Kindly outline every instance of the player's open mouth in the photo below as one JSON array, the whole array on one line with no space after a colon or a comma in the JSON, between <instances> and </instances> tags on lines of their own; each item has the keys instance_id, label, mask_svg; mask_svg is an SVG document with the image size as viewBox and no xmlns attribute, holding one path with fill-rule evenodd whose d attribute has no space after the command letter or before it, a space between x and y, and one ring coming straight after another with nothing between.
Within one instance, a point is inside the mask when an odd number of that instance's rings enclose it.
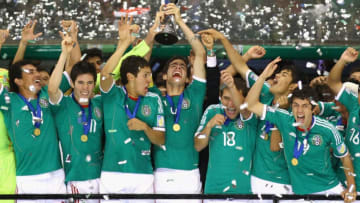
<instances>
[{"instance_id":1,"label":"player's open mouth","mask_svg":"<svg viewBox=\"0 0 360 203\"><path fill-rule=\"evenodd\" d=\"M298 115L296 118L297 122L304 123L305 117L304 115Z\"/></svg>"},{"instance_id":2,"label":"player's open mouth","mask_svg":"<svg viewBox=\"0 0 360 203\"><path fill-rule=\"evenodd\" d=\"M176 72L173 73L172 77L180 77L181 79L182 75L181 72L176 71Z\"/></svg>"}]
</instances>

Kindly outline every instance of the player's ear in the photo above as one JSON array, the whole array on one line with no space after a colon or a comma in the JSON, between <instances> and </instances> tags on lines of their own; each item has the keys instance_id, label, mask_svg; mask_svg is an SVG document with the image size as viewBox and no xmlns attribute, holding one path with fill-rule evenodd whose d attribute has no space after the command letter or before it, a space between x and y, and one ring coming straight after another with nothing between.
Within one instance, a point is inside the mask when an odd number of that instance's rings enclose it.
<instances>
[{"instance_id":1,"label":"player's ear","mask_svg":"<svg viewBox=\"0 0 360 203\"><path fill-rule=\"evenodd\" d=\"M129 72L126 74L128 81L134 80L135 78L135 76L131 73Z\"/></svg>"},{"instance_id":2,"label":"player's ear","mask_svg":"<svg viewBox=\"0 0 360 203\"><path fill-rule=\"evenodd\" d=\"M20 78L15 78L14 80L15 84L19 87L23 84L23 80Z\"/></svg>"},{"instance_id":3,"label":"player's ear","mask_svg":"<svg viewBox=\"0 0 360 203\"><path fill-rule=\"evenodd\" d=\"M167 81L166 80L168 79L167 74L163 74L162 76L163 80Z\"/></svg>"}]
</instances>

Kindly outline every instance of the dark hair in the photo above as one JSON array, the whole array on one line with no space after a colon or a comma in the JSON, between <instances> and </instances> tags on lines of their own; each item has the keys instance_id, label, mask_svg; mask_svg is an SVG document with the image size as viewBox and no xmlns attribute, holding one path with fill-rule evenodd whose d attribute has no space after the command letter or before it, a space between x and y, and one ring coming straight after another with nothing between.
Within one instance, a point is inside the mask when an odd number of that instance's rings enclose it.
<instances>
[{"instance_id":1,"label":"dark hair","mask_svg":"<svg viewBox=\"0 0 360 203\"><path fill-rule=\"evenodd\" d=\"M299 79L298 74L297 68L296 67L292 61L286 60L284 60L278 63L279 68L277 68L278 73L282 71L283 70L287 70L291 72L291 76L292 78L291 83L297 83Z\"/></svg>"},{"instance_id":2,"label":"dark hair","mask_svg":"<svg viewBox=\"0 0 360 203\"><path fill-rule=\"evenodd\" d=\"M40 66L37 68L38 72L47 72L50 76L50 71L44 67Z\"/></svg>"},{"instance_id":3,"label":"dark hair","mask_svg":"<svg viewBox=\"0 0 360 203\"><path fill-rule=\"evenodd\" d=\"M178 59L184 61L187 69L187 78L189 78L191 74L191 70L189 64L189 62L187 58L182 56L174 56L168 60L164 66L163 71L164 75L165 73L166 75L169 68L170 63L173 61Z\"/></svg>"},{"instance_id":4,"label":"dark hair","mask_svg":"<svg viewBox=\"0 0 360 203\"><path fill-rule=\"evenodd\" d=\"M19 61L14 64L12 64L9 70L9 79L10 91L14 92L19 93L19 88L17 84L15 83L15 79L17 78L21 79L22 77L22 67L26 65L33 65L37 70L38 68L34 62L29 60L22 60L20 61Z\"/></svg>"},{"instance_id":5,"label":"dark hair","mask_svg":"<svg viewBox=\"0 0 360 203\"><path fill-rule=\"evenodd\" d=\"M237 90L241 91L243 96L246 97L249 90L249 88L247 88L245 80L240 77L234 77L234 83ZM221 88L220 89L220 96L224 95L223 94L224 89L228 88L227 87L227 86L223 84Z\"/></svg>"},{"instance_id":6,"label":"dark hair","mask_svg":"<svg viewBox=\"0 0 360 203\"><path fill-rule=\"evenodd\" d=\"M353 67L351 70L349 74L349 78L353 73L360 72L360 66L355 66L357 67Z\"/></svg>"},{"instance_id":7,"label":"dark hair","mask_svg":"<svg viewBox=\"0 0 360 203\"><path fill-rule=\"evenodd\" d=\"M140 70L141 69L145 67L150 67L149 63L142 57L138 56L129 56L123 61L121 65L120 72L121 81L122 85L126 85L128 83L127 74L128 73L130 73L137 77L137 75Z\"/></svg>"},{"instance_id":8,"label":"dark hair","mask_svg":"<svg viewBox=\"0 0 360 203\"><path fill-rule=\"evenodd\" d=\"M297 88L292 92L292 96L289 100L290 104L292 104L293 100L297 98L298 99L300 99L305 100L303 99L309 100L309 102L313 101L317 102L318 100L318 98L316 92L315 93L314 89L307 85L304 85L301 90L298 88Z\"/></svg>"},{"instance_id":9,"label":"dark hair","mask_svg":"<svg viewBox=\"0 0 360 203\"><path fill-rule=\"evenodd\" d=\"M96 48L90 48L92 49L87 49L83 51L83 54L86 54L85 58L83 60L85 61L92 57L98 57L102 60L103 60L102 51L100 49Z\"/></svg>"},{"instance_id":10,"label":"dark hair","mask_svg":"<svg viewBox=\"0 0 360 203\"><path fill-rule=\"evenodd\" d=\"M96 82L97 78L97 76L96 69L94 65L85 61L81 61L77 63L73 66L73 67L70 74L71 81L75 83L76 80L79 75L86 74L90 74L92 75L95 82Z\"/></svg>"},{"instance_id":11,"label":"dark hair","mask_svg":"<svg viewBox=\"0 0 360 203\"><path fill-rule=\"evenodd\" d=\"M315 85L313 88L316 93L319 100L320 101L328 102L332 102L335 96L328 85L324 84L318 84L320 85Z\"/></svg>"}]
</instances>

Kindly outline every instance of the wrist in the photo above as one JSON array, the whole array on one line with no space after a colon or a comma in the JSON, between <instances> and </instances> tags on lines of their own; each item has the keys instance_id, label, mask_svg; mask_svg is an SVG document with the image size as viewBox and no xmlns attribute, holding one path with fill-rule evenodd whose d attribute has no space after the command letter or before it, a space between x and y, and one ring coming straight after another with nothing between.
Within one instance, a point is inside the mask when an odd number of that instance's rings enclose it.
<instances>
[{"instance_id":1,"label":"wrist","mask_svg":"<svg viewBox=\"0 0 360 203\"><path fill-rule=\"evenodd\" d=\"M23 38L20 42L20 45L25 45L25 47L28 43L28 41L27 40L23 40Z\"/></svg>"}]
</instances>

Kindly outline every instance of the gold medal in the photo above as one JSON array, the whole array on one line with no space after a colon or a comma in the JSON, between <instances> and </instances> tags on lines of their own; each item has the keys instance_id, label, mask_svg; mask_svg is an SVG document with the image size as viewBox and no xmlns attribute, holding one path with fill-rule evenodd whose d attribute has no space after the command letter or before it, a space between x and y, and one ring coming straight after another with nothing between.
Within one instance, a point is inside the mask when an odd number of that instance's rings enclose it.
<instances>
[{"instance_id":1,"label":"gold medal","mask_svg":"<svg viewBox=\"0 0 360 203\"><path fill-rule=\"evenodd\" d=\"M179 124L178 123L174 123L176 124L173 124L173 130L176 132L180 131L181 128Z\"/></svg>"},{"instance_id":2,"label":"gold medal","mask_svg":"<svg viewBox=\"0 0 360 203\"><path fill-rule=\"evenodd\" d=\"M88 140L88 136L84 134L81 136L81 141L83 142L87 142Z\"/></svg>"},{"instance_id":3,"label":"gold medal","mask_svg":"<svg viewBox=\"0 0 360 203\"><path fill-rule=\"evenodd\" d=\"M33 133L35 136L39 136L41 133L40 129L39 128L35 128L33 132Z\"/></svg>"},{"instance_id":4,"label":"gold medal","mask_svg":"<svg viewBox=\"0 0 360 203\"><path fill-rule=\"evenodd\" d=\"M264 140L268 140L269 137L267 133L265 133L264 136Z\"/></svg>"},{"instance_id":5,"label":"gold medal","mask_svg":"<svg viewBox=\"0 0 360 203\"><path fill-rule=\"evenodd\" d=\"M298 159L297 158L293 158L291 161L292 165L294 166L298 165Z\"/></svg>"}]
</instances>

